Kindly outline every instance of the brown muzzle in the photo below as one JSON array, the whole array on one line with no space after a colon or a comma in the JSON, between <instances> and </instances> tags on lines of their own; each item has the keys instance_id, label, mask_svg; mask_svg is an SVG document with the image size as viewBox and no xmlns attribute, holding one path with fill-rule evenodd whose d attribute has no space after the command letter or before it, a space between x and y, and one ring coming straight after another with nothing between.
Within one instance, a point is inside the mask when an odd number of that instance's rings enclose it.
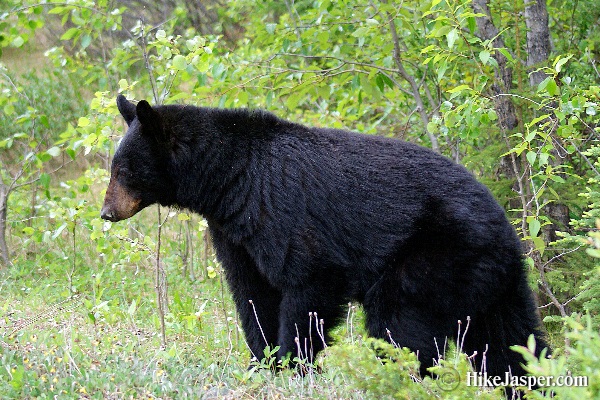
<instances>
[{"instance_id":1,"label":"brown muzzle","mask_svg":"<svg viewBox=\"0 0 600 400\"><path fill-rule=\"evenodd\" d=\"M137 213L140 209L141 199L134 198L132 195L125 187L118 183L116 179L111 178L105 197L103 206L101 210L101 218L110 221L115 222L129 218Z\"/></svg>"}]
</instances>

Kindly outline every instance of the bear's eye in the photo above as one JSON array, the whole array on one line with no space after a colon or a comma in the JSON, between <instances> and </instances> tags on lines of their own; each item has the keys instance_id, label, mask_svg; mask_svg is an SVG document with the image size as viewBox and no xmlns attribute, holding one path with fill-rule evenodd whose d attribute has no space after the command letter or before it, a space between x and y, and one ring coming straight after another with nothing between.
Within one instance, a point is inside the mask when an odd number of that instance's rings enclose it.
<instances>
[{"instance_id":1,"label":"bear's eye","mask_svg":"<svg viewBox=\"0 0 600 400\"><path fill-rule=\"evenodd\" d=\"M131 178L133 175L132 171L128 168L122 167L118 169L117 174L118 177L127 178Z\"/></svg>"}]
</instances>

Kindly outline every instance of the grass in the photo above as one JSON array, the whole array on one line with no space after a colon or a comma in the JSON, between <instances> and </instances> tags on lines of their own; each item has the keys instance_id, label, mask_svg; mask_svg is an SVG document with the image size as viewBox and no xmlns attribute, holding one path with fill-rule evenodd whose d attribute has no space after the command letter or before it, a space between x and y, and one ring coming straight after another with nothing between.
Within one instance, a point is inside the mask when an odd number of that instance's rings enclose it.
<instances>
[{"instance_id":1,"label":"grass","mask_svg":"<svg viewBox=\"0 0 600 400\"><path fill-rule=\"evenodd\" d=\"M167 267L169 286L169 311L166 316L167 347L161 348L160 325L155 306L153 255L145 253L136 263L124 262L117 257L110 263L103 263L88 235L79 234L76 243L77 264L73 267L70 245L73 235L65 229L53 242L36 244L37 253L20 251L21 258L12 269L0 272L0 336L1 340L0 391L4 398L164 398L326 398L353 397L335 369L322 374L312 374L304 378L289 370L275 375L268 370L248 371L249 355L230 295L223 286L221 270L216 266L216 277L193 281L183 276L181 259L176 254L176 229L165 230L166 243L163 262ZM34 243L20 243L25 249ZM130 243L121 241L120 247Z\"/></svg>"}]
</instances>

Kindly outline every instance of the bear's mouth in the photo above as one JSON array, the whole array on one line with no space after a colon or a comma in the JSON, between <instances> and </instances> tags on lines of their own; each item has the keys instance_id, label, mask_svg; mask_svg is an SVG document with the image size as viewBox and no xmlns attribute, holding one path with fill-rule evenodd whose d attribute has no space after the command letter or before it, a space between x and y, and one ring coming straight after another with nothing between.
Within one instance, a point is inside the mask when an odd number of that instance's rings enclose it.
<instances>
[{"instance_id":1,"label":"bear's mouth","mask_svg":"<svg viewBox=\"0 0 600 400\"><path fill-rule=\"evenodd\" d=\"M131 217L142 209L141 203L142 203L141 199L136 197L115 179L111 178L105 197L103 206L100 214L101 218L113 222L120 221Z\"/></svg>"}]
</instances>

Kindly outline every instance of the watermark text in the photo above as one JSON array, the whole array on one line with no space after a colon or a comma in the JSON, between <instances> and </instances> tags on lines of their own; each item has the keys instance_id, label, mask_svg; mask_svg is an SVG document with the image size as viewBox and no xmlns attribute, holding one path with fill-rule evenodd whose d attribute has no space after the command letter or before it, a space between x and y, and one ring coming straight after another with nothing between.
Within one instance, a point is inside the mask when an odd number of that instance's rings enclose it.
<instances>
[{"instance_id":1,"label":"watermark text","mask_svg":"<svg viewBox=\"0 0 600 400\"><path fill-rule=\"evenodd\" d=\"M467 372L466 386L493 387L501 386L522 387L526 387L530 389L538 387L587 387L589 383L587 376L574 376L570 375L548 376L514 376L507 372L504 376L495 376L480 372Z\"/></svg>"}]
</instances>

